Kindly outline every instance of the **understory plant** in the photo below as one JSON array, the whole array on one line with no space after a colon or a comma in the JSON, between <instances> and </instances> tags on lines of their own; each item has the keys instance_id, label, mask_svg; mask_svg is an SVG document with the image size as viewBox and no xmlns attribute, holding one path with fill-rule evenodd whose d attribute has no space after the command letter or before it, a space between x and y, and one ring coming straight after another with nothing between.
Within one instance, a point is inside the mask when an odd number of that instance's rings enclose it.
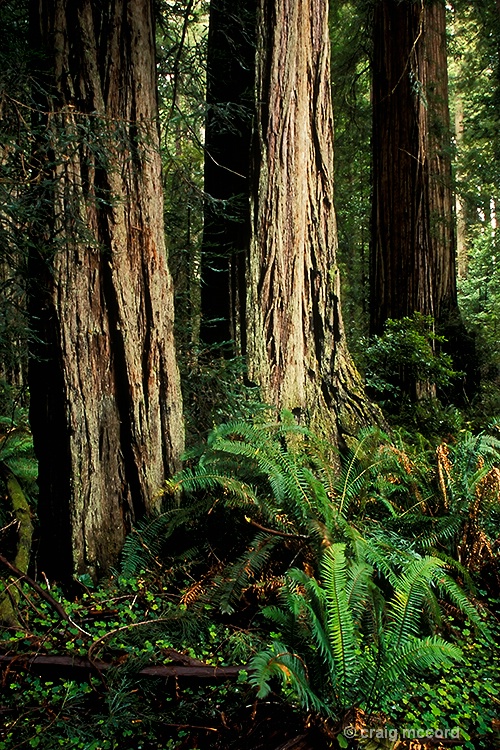
<instances>
[{"instance_id":1,"label":"understory plant","mask_svg":"<svg viewBox=\"0 0 500 750\"><path fill-rule=\"evenodd\" d=\"M395 701L401 696L406 679L432 668L440 669L460 659L460 650L439 633L443 605L480 626L479 615L453 577L463 572L459 562L444 552L443 541L450 540L446 516L448 510L440 494L442 448L431 471L429 455L421 463L403 446L377 430L365 430L341 458L341 471L330 449L286 413L282 420L259 424L236 422L214 428L203 451L190 454L191 465L166 484L169 507L161 516L138 529L125 548L124 566L165 566L172 570L178 534L183 529L191 545L182 560L191 568L181 601L190 609L209 604L225 614L240 617L254 595L253 619L261 610L269 621L272 635L251 662L251 681L262 698L269 693L273 678L280 678L285 694L304 709L340 721L353 709L369 714L381 708L388 695ZM213 518L224 543L213 534ZM471 459L469 474L476 474L476 463ZM204 554L195 544L205 539ZM486 437L478 445L489 445Z\"/></svg>"},{"instance_id":2,"label":"understory plant","mask_svg":"<svg viewBox=\"0 0 500 750\"><path fill-rule=\"evenodd\" d=\"M165 484L165 512L137 527L125 544L122 563L125 574L135 574L142 569L179 571L185 576L183 602L191 606L208 601L227 614L241 608L241 600L249 597L260 605L280 587L281 578L291 566L300 566L316 575L324 549L338 542L350 543L354 532L363 537L379 560L397 559L400 552L437 557L470 586L470 572L478 571L486 561L495 570L497 562L493 533L500 503L499 442L495 435L461 433L455 443L415 448L376 429L365 429L340 458L333 455L330 447L284 412L281 420L262 423L234 422L218 426L210 433L206 446L187 455L191 465Z\"/></svg>"},{"instance_id":3,"label":"understory plant","mask_svg":"<svg viewBox=\"0 0 500 750\"><path fill-rule=\"evenodd\" d=\"M446 337L436 334L434 318L415 312L413 316L386 320L383 334L365 340L360 365L365 374L368 391L382 407L386 416L394 423L424 432L429 435L443 435L460 427L461 413L449 402L449 395L456 390L456 384L464 375L454 364L451 356L446 353Z\"/></svg>"},{"instance_id":4,"label":"understory plant","mask_svg":"<svg viewBox=\"0 0 500 750\"><path fill-rule=\"evenodd\" d=\"M500 623L498 619L499 601L495 599L486 599L490 612L487 620L488 630L473 637L470 629L461 627L457 633L457 642L463 652L461 662L444 674L435 669L431 669L424 680L412 676L408 689L396 702L389 695L382 708L392 719L395 724L401 726L410 726L418 723L431 729L448 731L458 727L461 741L465 750L488 750L498 746L500 738L500 724L498 717L500 702L500 655L497 645L500 635ZM448 618L447 624L452 627L456 624L452 618Z\"/></svg>"},{"instance_id":5,"label":"understory plant","mask_svg":"<svg viewBox=\"0 0 500 750\"><path fill-rule=\"evenodd\" d=\"M24 409L12 407L11 416L0 416L0 549L21 572L26 573L30 562L33 532L32 509L36 495L37 463L35 458L32 438L27 421L27 415ZM18 622L15 610L20 594L16 584L6 580L8 559L4 557L0 564L0 623L16 626Z\"/></svg>"},{"instance_id":6,"label":"understory plant","mask_svg":"<svg viewBox=\"0 0 500 750\"><path fill-rule=\"evenodd\" d=\"M367 540L354 536L351 544L337 543L328 548L322 557L319 580L296 567L288 571L280 594L281 606L269 606L262 611L278 630L269 646L253 658L251 680L262 699L269 694L273 677L279 679L287 696L301 704L304 709L317 711L324 717L342 721L354 709L368 715L379 710L389 695L394 700L401 696L409 680L432 667L443 668L461 659L461 649L434 633L441 622L440 599L446 597L479 626L479 616L460 589L448 575L442 562L430 556L400 555L397 564L381 564Z\"/></svg>"},{"instance_id":7,"label":"understory plant","mask_svg":"<svg viewBox=\"0 0 500 750\"><path fill-rule=\"evenodd\" d=\"M104 737L120 737L121 747L125 713L130 737L169 736L161 722L189 724L189 716L204 704L207 727L217 722L218 710L238 712L253 704L256 690L262 698L280 681L284 696L269 697L258 706L279 705L293 715L308 715L335 735L351 711L367 722L379 710L385 722L404 713L405 680L439 680L444 666L462 663L442 610L462 624L467 618L480 627L479 616L456 581L466 581L468 559L453 556L472 515L493 541L498 444L494 432L473 437L463 432L453 441L437 446L411 446L376 429L364 430L340 456L285 412L280 420L228 423L213 429L205 446L188 453L189 466L166 484L164 513L137 526L126 542L118 590L91 604L64 603L75 624L57 628L57 643L42 635L44 647L121 662L116 684L110 682L99 696L101 715L94 747L107 747ZM134 695L147 695L134 672L151 662L162 663L174 653L180 658L201 659L210 665L246 667L246 681L222 688L215 709L202 688L173 697L160 707L152 690L150 715L136 724ZM37 601L22 614L27 626L44 606ZM154 748L196 746L188 732L184 743L143 745ZM82 688L85 718L92 716L92 694ZM86 747L83 728L77 722L74 748ZM68 701L56 722L67 732ZM8 706L23 689L20 680Z\"/></svg>"},{"instance_id":8,"label":"understory plant","mask_svg":"<svg viewBox=\"0 0 500 750\"><path fill-rule=\"evenodd\" d=\"M126 542L123 555L123 571L132 574L144 567L166 566L172 568L177 550L184 564L204 560L204 565L186 594L191 605L205 590L224 613L231 613L247 592L265 592L279 587L280 576L295 564L300 563L316 571L324 547L350 538L353 530L367 528L376 520L399 513L393 497L401 490L394 481L393 472L403 472L400 453L389 448L389 438L377 429L365 430L344 457L340 472L338 456L332 454L332 448L304 427L296 424L291 414L284 413L281 420L255 424L241 421L220 425L211 432L203 450L189 454L188 459L192 464L166 483L165 492L167 507L160 516L139 526ZM386 547L394 545L394 539L388 537L382 541L374 539L373 546L387 554ZM190 548L177 547L177 540L184 532ZM221 535L222 524L233 532ZM193 565L189 576L197 575Z\"/></svg>"}]
</instances>

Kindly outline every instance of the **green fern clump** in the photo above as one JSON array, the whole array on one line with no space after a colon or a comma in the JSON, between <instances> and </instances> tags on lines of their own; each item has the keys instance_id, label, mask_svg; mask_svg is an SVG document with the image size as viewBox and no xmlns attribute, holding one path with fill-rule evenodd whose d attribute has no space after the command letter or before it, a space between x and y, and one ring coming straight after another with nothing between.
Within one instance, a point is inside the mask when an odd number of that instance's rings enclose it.
<instances>
[{"instance_id":1,"label":"green fern clump","mask_svg":"<svg viewBox=\"0 0 500 750\"><path fill-rule=\"evenodd\" d=\"M269 564L277 549L290 549L284 556L292 558L305 547L305 555L311 556L311 548L319 549L337 513L324 483L313 470L318 461L318 456L308 457L308 431L289 422L259 425L237 422L219 426L213 430L201 455L191 454L191 461L196 456L197 462L193 468L188 468L166 483L165 493L167 508L162 515L140 526L127 540L123 555L124 570L135 573L140 567L155 565L154 559L171 555L172 540L181 529L204 548L208 545L222 563L213 577L214 589L220 592L219 603L223 611L231 612L247 587L265 582L260 574ZM325 464L322 476L333 475L333 468ZM223 534L223 527L231 529L231 535Z\"/></svg>"},{"instance_id":2,"label":"green fern clump","mask_svg":"<svg viewBox=\"0 0 500 750\"><path fill-rule=\"evenodd\" d=\"M445 465L446 451L420 450L375 429L364 430L340 457L286 412L280 421L261 423L232 422L213 429L204 449L189 453L190 465L166 483L164 513L140 525L128 539L124 551L124 571L166 571L182 607L201 622L206 613L248 628L262 610L274 631L272 638L260 627L263 645L249 664L250 682L264 698L278 678L286 697L306 710L338 721L353 709L369 714L387 705L388 697L396 701L408 680L431 668L438 670L460 659L460 649L443 637L442 610L456 611L480 628L480 617L452 576L467 581L468 569L457 560L455 544L463 529L463 516L452 511L461 496L470 500L493 490L483 485L494 467L497 445L492 438L450 447L459 457ZM481 455L484 465L475 468Z\"/></svg>"},{"instance_id":3,"label":"green fern clump","mask_svg":"<svg viewBox=\"0 0 500 750\"><path fill-rule=\"evenodd\" d=\"M466 580L467 572L456 556L456 546L463 534L464 508L442 498L443 492L450 494L451 486L438 453L412 448L374 428L364 430L340 458L332 455L331 448L284 412L281 420L264 423L234 422L218 426L210 433L204 450L193 450L186 458L193 464L168 481L164 490L167 507L162 515L139 526L126 542L123 557L124 571L133 574L143 568L182 567L183 547L175 563L176 539L184 534L189 546L198 550L197 560L189 563L196 591L209 591L224 613L232 613L247 590L273 586L292 563L308 564L315 573L324 548L338 542L351 542L355 532L370 541L372 554L377 553L380 570L401 551L440 556ZM470 499L491 468L489 463L476 471L478 456L456 460L455 490ZM474 449L485 455L487 446L496 451L494 437L478 441L464 440L456 446L457 455ZM474 471L458 468L463 463ZM204 560L210 561L202 573ZM221 532L230 527L231 535Z\"/></svg>"},{"instance_id":4,"label":"green fern clump","mask_svg":"<svg viewBox=\"0 0 500 750\"><path fill-rule=\"evenodd\" d=\"M500 516L500 438L485 431L475 435L464 431L455 445L442 445L438 450L439 481L442 508L447 515L460 521L453 539L453 548L457 555L458 561L469 570L480 574L486 567L495 576L498 584L498 552L496 542L498 527L497 522Z\"/></svg>"},{"instance_id":5,"label":"green fern clump","mask_svg":"<svg viewBox=\"0 0 500 750\"><path fill-rule=\"evenodd\" d=\"M272 678L279 678L287 693L307 710L315 710L324 716L338 720L354 708L369 713L378 710L389 695L398 696L410 678L432 667L442 668L462 659L460 649L432 632L440 622L439 596L445 596L480 627L480 618L463 593L446 573L444 564L435 558L412 555L400 556L399 565L388 566L384 576L371 561L373 557L370 543L358 538L355 546L337 542L325 551L320 567L320 581L295 567L288 572L281 594L282 606L267 607L263 612L280 631L280 635L251 661L251 681L261 698L269 694Z\"/></svg>"},{"instance_id":6,"label":"green fern clump","mask_svg":"<svg viewBox=\"0 0 500 750\"><path fill-rule=\"evenodd\" d=\"M0 464L6 467L28 488L32 489L37 479L38 469L34 454L33 441L28 425L23 419L14 421L11 417L0 417Z\"/></svg>"}]
</instances>

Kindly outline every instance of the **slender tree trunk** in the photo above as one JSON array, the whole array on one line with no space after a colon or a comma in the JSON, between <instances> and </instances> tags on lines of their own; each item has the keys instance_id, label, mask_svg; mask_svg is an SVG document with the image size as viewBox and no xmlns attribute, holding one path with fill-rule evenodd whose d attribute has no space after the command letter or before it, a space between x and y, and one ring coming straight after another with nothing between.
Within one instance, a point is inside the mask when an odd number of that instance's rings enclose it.
<instances>
[{"instance_id":1,"label":"slender tree trunk","mask_svg":"<svg viewBox=\"0 0 500 750\"><path fill-rule=\"evenodd\" d=\"M39 464L41 541L40 563L49 574L60 577L85 572L97 575L114 564L133 519L158 507L158 493L165 476L176 467L183 444L182 406L173 338L173 298L164 245L162 193L158 144L154 33L151 0L31 0L32 38L41 55L36 76L44 91L40 101L46 141L40 144L38 185L39 219L34 231L31 264L31 315L38 339L30 364L31 420Z\"/></svg>"},{"instance_id":2,"label":"slender tree trunk","mask_svg":"<svg viewBox=\"0 0 500 750\"><path fill-rule=\"evenodd\" d=\"M455 195L455 205L457 236L457 268L458 278L464 279L467 275L468 265L467 236L466 235L467 224L466 215L466 203L462 195L457 191ZM455 114L455 138L459 153L463 143L464 125L463 99L459 93L456 97L455 105L456 109Z\"/></svg>"},{"instance_id":3,"label":"slender tree trunk","mask_svg":"<svg viewBox=\"0 0 500 750\"><path fill-rule=\"evenodd\" d=\"M213 0L210 4L207 68L207 116L206 120L204 184L206 196L204 212L204 231L202 251L202 338L205 343L212 344L234 341L232 352L242 353L245 348L245 262L250 239L249 190L250 148L254 106L255 42L255 0Z\"/></svg>"},{"instance_id":4,"label":"slender tree trunk","mask_svg":"<svg viewBox=\"0 0 500 750\"><path fill-rule=\"evenodd\" d=\"M328 22L328 2L324 0L260 0L258 17L256 98L258 107L254 160L252 220L252 237L248 274L248 360L250 377L261 386L264 399L278 407L292 410L336 440L338 431L353 432L364 422L378 419L366 400L361 382L348 353L340 307L338 270L336 264L337 231L333 203L333 131L330 86L330 56Z\"/></svg>"},{"instance_id":5,"label":"slender tree trunk","mask_svg":"<svg viewBox=\"0 0 500 750\"><path fill-rule=\"evenodd\" d=\"M445 3L435 0L415 2L392 0L382 0L375 5L374 24L373 94L373 236L371 266L371 331L380 334L386 320L411 315L416 311L433 316L439 326L458 315L456 290L455 247L446 53L446 30Z\"/></svg>"}]
</instances>

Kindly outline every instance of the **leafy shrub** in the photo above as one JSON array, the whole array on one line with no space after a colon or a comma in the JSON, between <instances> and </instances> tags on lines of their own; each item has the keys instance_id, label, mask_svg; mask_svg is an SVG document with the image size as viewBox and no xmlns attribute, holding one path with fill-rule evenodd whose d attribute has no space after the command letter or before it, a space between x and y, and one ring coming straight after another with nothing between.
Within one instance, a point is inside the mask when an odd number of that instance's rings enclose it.
<instances>
[{"instance_id":1,"label":"leafy shrub","mask_svg":"<svg viewBox=\"0 0 500 750\"><path fill-rule=\"evenodd\" d=\"M412 317L405 317L399 320L388 319L383 335L374 337L366 343L362 365L365 372L366 384L369 390L390 416L400 423L424 426L429 434L442 434L444 430L452 430L456 425L457 413L453 409L446 411L437 398L437 394L445 392L460 374L454 369L451 357L443 351L444 337L435 334L433 318L416 312Z\"/></svg>"},{"instance_id":2,"label":"leafy shrub","mask_svg":"<svg viewBox=\"0 0 500 750\"><path fill-rule=\"evenodd\" d=\"M500 354L498 343L500 336L500 268L498 242L498 232L493 233L485 230L484 226L479 226L471 235L468 250L468 272L465 278L459 279L460 303L465 322L476 338L477 362L480 373L480 389L472 405L472 414L482 421L500 413Z\"/></svg>"},{"instance_id":3,"label":"leafy shrub","mask_svg":"<svg viewBox=\"0 0 500 750\"><path fill-rule=\"evenodd\" d=\"M185 353L180 362L181 377L188 445L193 445L205 438L215 425L231 420L243 420L250 421L270 408L259 401L260 393L257 387L246 382L246 366L243 357L234 357L228 358L223 346L215 346L211 348L201 349L194 347Z\"/></svg>"}]
</instances>

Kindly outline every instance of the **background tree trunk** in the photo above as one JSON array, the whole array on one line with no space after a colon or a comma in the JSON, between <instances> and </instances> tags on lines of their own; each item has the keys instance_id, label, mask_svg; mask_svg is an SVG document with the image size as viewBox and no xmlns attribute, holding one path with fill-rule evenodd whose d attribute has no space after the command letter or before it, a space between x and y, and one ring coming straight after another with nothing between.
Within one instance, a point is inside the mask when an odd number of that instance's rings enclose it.
<instances>
[{"instance_id":1,"label":"background tree trunk","mask_svg":"<svg viewBox=\"0 0 500 750\"><path fill-rule=\"evenodd\" d=\"M218 344L232 340L238 353L245 350L245 262L250 239L249 193L250 146L254 108L255 46L255 0L211 0L207 56L207 112L205 138L204 186L206 197L204 208L204 228L202 252L202 340L209 344Z\"/></svg>"},{"instance_id":2,"label":"background tree trunk","mask_svg":"<svg viewBox=\"0 0 500 750\"><path fill-rule=\"evenodd\" d=\"M33 348L30 365L31 421L39 465L41 542L40 563L49 575L60 577L82 572L105 573L116 560L133 519L158 507L158 492L166 474L175 469L183 446L182 406L173 338L173 298L164 245L162 191L158 145L154 38L151 0L77 0L33 0L31 7L32 40L41 55L36 61L41 113L46 135L39 148L38 202L39 223L33 227L30 309L38 342Z\"/></svg>"},{"instance_id":3,"label":"background tree trunk","mask_svg":"<svg viewBox=\"0 0 500 750\"><path fill-rule=\"evenodd\" d=\"M438 325L458 315L456 285L454 221L451 170L451 150L446 51L446 11L444 2L414 2L394 0L382 0L376 4L374 13L373 104L373 234L371 268L371 332L380 334L387 319L411 316L414 311L433 316Z\"/></svg>"},{"instance_id":4,"label":"background tree trunk","mask_svg":"<svg viewBox=\"0 0 500 750\"><path fill-rule=\"evenodd\" d=\"M260 0L258 15L256 93L258 110L256 127L253 183L252 236L248 276L247 332L249 376L261 386L263 398L277 407L292 410L336 440L338 431L352 432L367 420L377 421L367 402L361 382L348 353L340 307L338 271L336 265L336 224L333 203L333 130L330 85L330 54L328 24L328 2L324 0Z\"/></svg>"}]
</instances>

